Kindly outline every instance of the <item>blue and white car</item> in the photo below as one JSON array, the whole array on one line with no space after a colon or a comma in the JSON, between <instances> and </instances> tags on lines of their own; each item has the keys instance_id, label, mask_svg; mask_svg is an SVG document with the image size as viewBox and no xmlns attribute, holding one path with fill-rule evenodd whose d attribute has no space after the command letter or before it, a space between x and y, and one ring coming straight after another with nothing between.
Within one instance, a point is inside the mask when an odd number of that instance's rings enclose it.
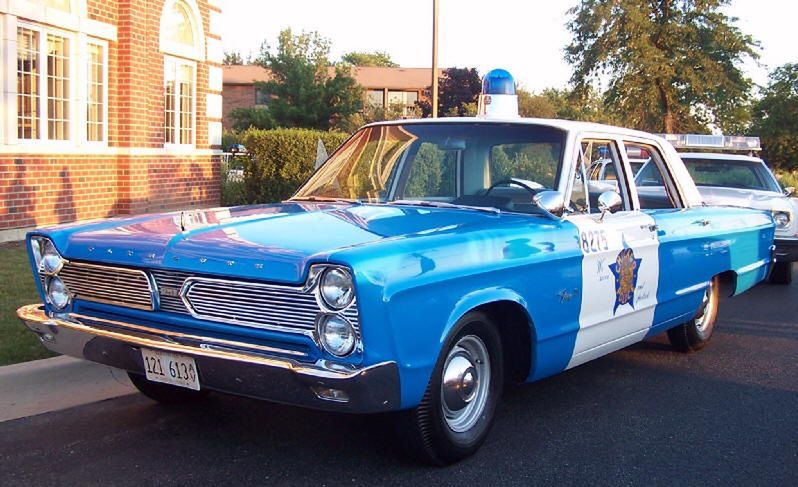
<instances>
[{"instance_id":1,"label":"blue and white car","mask_svg":"<svg viewBox=\"0 0 798 487\"><path fill-rule=\"evenodd\" d=\"M748 209L707 207L672 145L650 134L605 125L515 117L512 80L501 72L486 77L480 117L388 122L365 126L344 143L288 201L276 204L155 214L37 230L28 235L29 261L43 302L21 308L17 314L50 350L124 369L143 394L163 402L197 401L210 390L336 412L393 414L401 440L410 453L434 464L449 464L474 453L488 436L505 381L534 382L666 331L676 351L701 350L712 338L722 292L738 295L767 277L773 258L774 223L770 213ZM661 175L662 185L641 198L627 154L631 146L647 150ZM587 175L589 166L599 156L611 159L617 180L610 186Z\"/></svg>"}]
</instances>

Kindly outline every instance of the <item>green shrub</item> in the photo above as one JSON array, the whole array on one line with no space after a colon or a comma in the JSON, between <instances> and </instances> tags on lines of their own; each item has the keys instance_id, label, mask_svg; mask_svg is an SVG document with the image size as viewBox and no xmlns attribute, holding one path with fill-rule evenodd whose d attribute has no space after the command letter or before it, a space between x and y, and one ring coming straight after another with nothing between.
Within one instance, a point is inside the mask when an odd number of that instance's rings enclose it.
<instances>
[{"instance_id":1,"label":"green shrub","mask_svg":"<svg viewBox=\"0 0 798 487\"><path fill-rule=\"evenodd\" d=\"M226 151L231 145L240 143L240 133L234 130L227 130L223 132L221 146L223 151Z\"/></svg>"},{"instance_id":2,"label":"green shrub","mask_svg":"<svg viewBox=\"0 0 798 487\"><path fill-rule=\"evenodd\" d=\"M246 130L250 128L263 129L271 129L276 126L274 118L268 109L264 108L236 108L231 111L230 117L233 119L233 128L238 131Z\"/></svg>"},{"instance_id":3,"label":"green shrub","mask_svg":"<svg viewBox=\"0 0 798 487\"><path fill-rule=\"evenodd\" d=\"M227 162L221 162L220 174L221 192L220 202L222 206L238 206L246 203L243 177L240 176L243 165L242 161L243 157L232 158Z\"/></svg>"},{"instance_id":4,"label":"green shrub","mask_svg":"<svg viewBox=\"0 0 798 487\"><path fill-rule=\"evenodd\" d=\"M328 153L332 153L349 135L343 133L290 128L269 130L248 129L241 134L241 141L250 153L244 164L244 200L248 203L265 203L281 201L289 198L310 175L314 169L318 140L322 141Z\"/></svg>"},{"instance_id":5,"label":"green shrub","mask_svg":"<svg viewBox=\"0 0 798 487\"><path fill-rule=\"evenodd\" d=\"M777 177L779 181L784 188L792 187L798 189L798 171L794 172L785 172L787 171L777 173Z\"/></svg>"}]
</instances>

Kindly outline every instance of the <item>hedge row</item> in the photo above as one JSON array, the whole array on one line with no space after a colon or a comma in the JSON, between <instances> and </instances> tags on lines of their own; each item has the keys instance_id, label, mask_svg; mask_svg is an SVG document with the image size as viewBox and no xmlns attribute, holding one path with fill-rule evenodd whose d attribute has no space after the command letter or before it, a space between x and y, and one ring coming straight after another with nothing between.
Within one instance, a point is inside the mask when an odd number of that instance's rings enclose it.
<instances>
[{"instance_id":1,"label":"hedge row","mask_svg":"<svg viewBox=\"0 0 798 487\"><path fill-rule=\"evenodd\" d=\"M303 129L277 129L269 130L249 129L240 134L240 142L248 149L250 156L244 161L244 174L243 189L245 203L265 203L281 201L290 197L314 170L318 140L322 141L328 153L332 153L349 136L343 133L319 131Z\"/></svg>"}]
</instances>

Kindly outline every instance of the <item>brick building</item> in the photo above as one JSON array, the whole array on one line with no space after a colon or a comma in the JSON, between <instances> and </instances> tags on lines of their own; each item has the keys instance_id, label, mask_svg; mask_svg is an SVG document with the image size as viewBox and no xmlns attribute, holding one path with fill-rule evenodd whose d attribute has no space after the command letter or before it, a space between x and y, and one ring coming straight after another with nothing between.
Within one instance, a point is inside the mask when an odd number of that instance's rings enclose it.
<instances>
[{"instance_id":1,"label":"brick building","mask_svg":"<svg viewBox=\"0 0 798 487\"><path fill-rule=\"evenodd\" d=\"M0 241L19 238L30 228L57 223L187 207L219 204L219 150L222 128L222 53L219 26L221 0L0 0L0 47L2 87L0 107Z\"/></svg>"},{"instance_id":2,"label":"brick building","mask_svg":"<svg viewBox=\"0 0 798 487\"><path fill-rule=\"evenodd\" d=\"M404 105L408 111L413 108L417 100L424 96L424 91L431 83L431 70L427 68L358 67L353 69L352 75L360 86L364 88L365 103L380 107ZM235 108L252 108L268 106L269 95L257 89L255 82L270 80L270 74L268 70L256 65L223 66L224 128L231 129L233 122L230 115ZM334 68L330 68L330 74L334 75Z\"/></svg>"}]
</instances>

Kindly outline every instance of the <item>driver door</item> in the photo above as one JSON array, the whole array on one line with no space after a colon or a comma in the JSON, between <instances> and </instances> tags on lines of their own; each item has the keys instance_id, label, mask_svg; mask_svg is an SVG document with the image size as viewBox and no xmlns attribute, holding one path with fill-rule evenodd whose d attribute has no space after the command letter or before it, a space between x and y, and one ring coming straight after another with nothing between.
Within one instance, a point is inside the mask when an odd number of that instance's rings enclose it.
<instances>
[{"instance_id":1,"label":"driver door","mask_svg":"<svg viewBox=\"0 0 798 487\"><path fill-rule=\"evenodd\" d=\"M571 187L569 214L564 218L573 224L582 254L582 290L579 327L569 368L622 348L643 339L653 323L659 274L658 245L655 222L652 217L632 209L629 187L631 172L622 164L617 142L610 138L597 137L580 140L573 162L575 171ZM616 191L621 196L622 206L614 212L601 213L598 208L598 196L605 191ZM599 172L593 171L592 179L589 168L600 160L606 169Z\"/></svg>"}]
</instances>

